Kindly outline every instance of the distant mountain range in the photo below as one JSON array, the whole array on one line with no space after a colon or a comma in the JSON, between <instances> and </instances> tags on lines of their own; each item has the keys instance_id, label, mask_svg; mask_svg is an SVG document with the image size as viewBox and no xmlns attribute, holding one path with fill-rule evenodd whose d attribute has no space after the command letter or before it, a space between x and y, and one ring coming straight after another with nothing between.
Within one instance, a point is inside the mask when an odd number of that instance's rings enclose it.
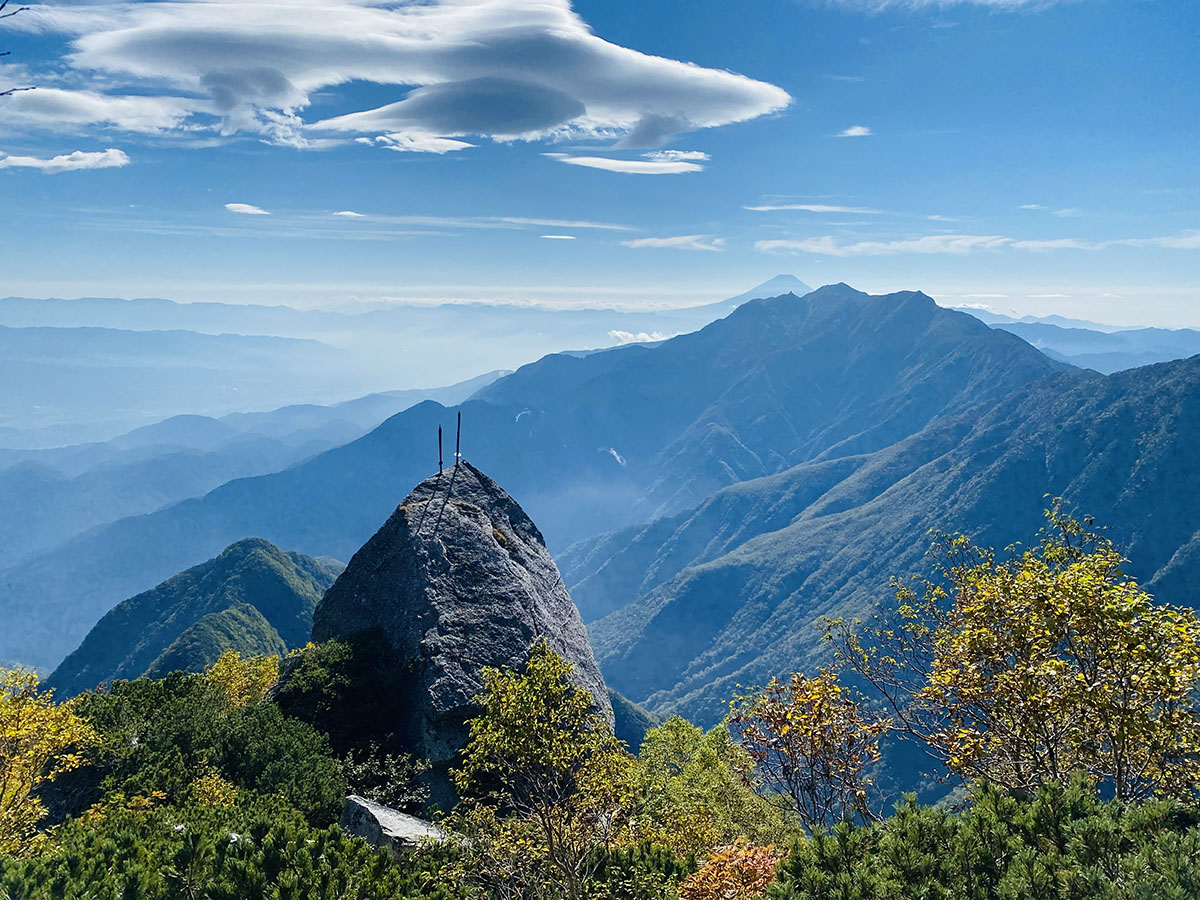
<instances>
[{"instance_id":1,"label":"distant mountain range","mask_svg":"<svg viewBox=\"0 0 1200 900\"><path fill-rule=\"evenodd\" d=\"M561 347L594 347L612 343L605 329L626 328L633 332L662 330L691 331L727 314L746 300L785 293L805 294L812 289L792 275L779 275L742 294L725 300L684 308L648 311L626 311L603 308L561 309L507 304L463 303L432 305L399 304L354 312L301 310L286 306L243 305L214 302L179 303L164 299L138 299L96 298L62 299L0 298L0 325L15 328L41 327L74 328L86 326L134 331L183 330L212 335L268 335L302 337L422 330L434 325L466 324L473 330L503 322L502 328L513 333L548 327L556 334L575 333L577 339L564 342Z\"/></svg>"},{"instance_id":2,"label":"distant mountain range","mask_svg":"<svg viewBox=\"0 0 1200 900\"><path fill-rule=\"evenodd\" d=\"M281 654L304 645L310 637L314 607L344 567L341 563L284 552L267 541L251 538L236 542L211 560L176 575L151 590L120 603L107 613L47 680L47 685L67 697L117 679L131 679L146 675L159 677L175 671L200 672L228 649L247 655Z\"/></svg>"},{"instance_id":3,"label":"distant mountain range","mask_svg":"<svg viewBox=\"0 0 1200 900\"><path fill-rule=\"evenodd\" d=\"M461 381L489 370L508 370L552 351L611 347L619 343L653 341L697 329L731 311L743 298L809 289L792 276L781 276L741 297L686 309L634 312L605 309L563 309L481 304L388 307L353 313L214 303L176 303L166 300L69 299L0 299L0 378L7 388L0 400L0 447L45 447L107 439L135 427L181 413L215 416L298 403L326 404L387 387L422 387Z\"/></svg>"},{"instance_id":4,"label":"distant mountain range","mask_svg":"<svg viewBox=\"0 0 1200 900\"><path fill-rule=\"evenodd\" d=\"M997 313L989 309L977 307L951 307L957 310L974 316L989 325L1032 324L1044 324L1067 328L1078 328L1107 333L1133 329L1137 326L1120 326L1054 315L1042 316L1025 315L1019 317Z\"/></svg>"},{"instance_id":5,"label":"distant mountain range","mask_svg":"<svg viewBox=\"0 0 1200 900\"><path fill-rule=\"evenodd\" d=\"M1004 394L1060 367L1013 335L991 330L971 317L943 310L919 292L873 297L836 284L802 298L790 294L745 304L724 319L655 347L633 345L583 357L552 355L488 386L463 406L465 453L503 482L542 527L552 550L610 529L688 508L729 484L781 471L808 460L868 453L910 436L934 421ZM311 554L348 558L409 490L436 466L436 427L453 425L455 412L428 401L396 415L364 437L277 474L233 481L195 500L98 528L0 573L0 605L18 625L0 637L0 655L52 667L111 605L212 554L250 533Z\"/></svg>"},{"instance_id":6,"label":"distant mountain range","mask_svg":"<svg viewBox=\"0 0 1200 900\"><path fill-rule=\"evenodd\" d=\"M0 570L97 526L130 516L149 513L190 497L198 497L227 481L279 471L321 452L356 439L388 417L423 400L434 399L447 404L460 402L504 373L492 373L455 385L423 391L397 391L375 394L331 406L292 406L265 413L237 413L218 419L200 416L180 416L124 434L107 442L37 451L0 450L0 557Z\"/></svg>"},{"instance_id":7,"label":"distant mountain range","mask_svg":"<svg viewBox=\"0 0 1200 900\"><path fill-rule=\"evenodd\" d=\"M1200 331L1192 329L1174 329L1122 327L1056 316L1016 318L973 308L961 308L966 312L992 326L1018 335L1053 358L1081 368L1089 368L1105 374L1200 354Z\"/></svg>"}]
</instances>

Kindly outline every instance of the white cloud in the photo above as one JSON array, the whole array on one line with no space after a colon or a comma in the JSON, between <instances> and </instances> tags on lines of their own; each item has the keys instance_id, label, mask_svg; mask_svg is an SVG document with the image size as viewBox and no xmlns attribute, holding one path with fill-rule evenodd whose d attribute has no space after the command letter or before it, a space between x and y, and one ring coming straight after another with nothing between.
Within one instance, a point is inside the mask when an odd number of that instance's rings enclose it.
<instances>
[{"instance_id":1,"label":"white cloud","mask_svg":"<svg viewBox=\"0 0 1200 900\"><path fill-rule=\"evenodd\" d=\"M574 220L552 219L517 217L491 217L482 220L517 226L535 226L590 229L610 231L630 231L634 229L630 226L611 223L582 220Z\"/></svg>"},{"instance_id":2,"label":"white cloud","mask_svg":"<svg viewBox=\"0 0 1200 900\"><path fill-rule=\"evenodd\" d=\"M1143 239L1127 239L1117 242L1128 246L1143 247L1147 246L1174 249L1200 249L1200 230L1191 230L1172 236Z\"/></svg>"},{"instance_id":3,"label":"white cloud","mask_svg":"<svg viewBox=\"0 0 1200 900\"><path fill-rule=\"evenodd\" d=\"M399 3L380 0L168 0L47 6L13 20L22 29L68 35L72 40L64 74L75 78L137 84L139 97L75 91L70 105L97 107L89 111L76 109L72 117L132 130L201 130L223 134L252 133L279 144L310 146L312 132L394 136L393 149L445 152L458 146L431 150L427 138L450 140L474 134L500 139L591 137L619 140L622 146L658 147L675 134L750 120L785 108L792 99L779 87L727 71L647 54L602 40L573 10L569 0L431 0ZM305 116L313 96L356 81L394 87L393 96L380 106L317 122ZM62 125L45 107L45 100L26 100L19 111L53 129Z\"/></svg>"},{"instance_id":4,"label":"white cloud","mask_svg":"<svg viewBox=\"0 0 1200 900\"><path fill-rule=\"evenodd\" d=\"M1064 250L1097 251L1115 247L1128 247L1200 250L1200 229L1174 235L1146 238L1123 238L1094 241L1072 238L1029 240L997 235L942 234L888 241L862 241L854 243L842 243L832 235L793 240L762 240L755 244L756 250L766 253L807 253L839 257L892 255L905 253L926 254L964 254L979 250L1011 249L1020 251L1045 252Z\"/></svg>"},{"instance_id":5,"label":"white cloud","mask_svg":"<svg viewBox=\"0 0 1200 900\"><path fill-rule=\"evenodd\" d=\"M708 235L688 235L665 237L653 237L631 240L621 242L624 246L634 248L665 248L700 251L722 252L725 248L725 239Z\"/></svg>"},{"instance_id":6,"label":"white cloud","mask_svg":"<svg viewBox=\"0 0 1200 900\"><path fill-rule=\"evenodd\" d=\"M1043 211L1060 218L1072 218L1082 216L1082 209L1072 207L1055 209L1042 204L1031 203L1029 204L1022 204L1019 208L1023 210L1036 211Z\"/></svg>"},{"instance_id":7,"label":"white cloud","mask_svg":"<svg viewBox=\"0 0 1200 900\"><path fill-rule=\"evenodd\" d=\"M615 173L651 175L680 174L703 171L704 166L692 161L682 160L659 160L649 159L629 160L590 156L571 156L559 153L547 153L546 156L567 164L598 169Z\"/></svg>"},{"instance_id":8,"label":"white cloud","mask_svg":"<svg viewBox=\"0 0 1200 900\"><path fill-rule=\"evenodd\" d=\"M466 217L418 215L386 215L344 211L333 214L349 218L364 219L376 224L389 225L444 227L479 229L523 229L528 227L599 230L603 231L626 232L637 230L630 225L606 222L529 217L501 216L488 216Z\"/></svg>"},{"instance_id":9,"label":"white cloud","mask_svg":"<svg viewBox=\"0 0 1200 900\"><path fill-rule=\"evenodd\" d=\"M919 254L945 254L962 255L977 250L990 250L1003 248L1011 243L1011 239L1002 236L950 234L946 235L934 235L891 241L864 241L848 244L841 243L833 236L814 237L801 240L770 240L758 241L754 247L763 253L799 252L838 257L895 255L908 253Z\"/></svg>"},{"instance_id":10,"label":"white cloud","mask_svg":"<svg viewBox=\"0 0 1200 900\"><path fill-rule=\"evenodd\" d=\"M79 131L85 126L107 126L123 131L145 133L159 133L178 128L193 114L211 112L210 101L170 96L132 96L105 94L89 90L69 90L47 86L5 98L5 118L15 124L61 131Z\"/></svg>"},{"instance_id":11,"label":"white cloud","mask_svg":"<svg viewBox=\"0 0 1200 900\"><path fill-rule=\"evenodd\" d=\"M573 235L547 234L542 234L539 238L553 240L574 240L577 238Z\"/></svg>"},{"instance_id":12,"label":"white cloud","mask_svg":"<svg viewBox=\"0 0 1200 900\"><path fill-rule=\"evenodd\" d=\"M431 153L440 155L476 146L468 142L420 133L391 133L377 136L372 140L359 137L358 142L375 144L397 152L416 152Z\"/></svg>"},{"instance_id":13,"label":"white cloud","mask_svg":"<svg viewBox=\"0 0 1200 900\"><path fill-rule=\"evenodd\" d=\"M709 154L699 151L671 150L659 150L642 154L643 158L654 161L709 161L711 158Z\"/></svg>"},{"instance_id":14,"label":"white cloud","mask_svg":"<svg viewBox=\"0 0 1200 900\"><path fill-rule=\"evenodd\" d=\"M1011 242L1011 246L1017 249L1036 251L1040 252L1065 249L1086 250L1099 250L1109 246L1109 242L1093 242L1069 238L1062 239L1034 240L1019 240Z\"/></svg>"},{"instance_id":15,"label":"white cloud","mask_svg":"<svg viewBox=\"0 0 1200 900\"><path fill-rule=\"evenodd\" d=\"M751 211L778 211L793 210L817 213L838 213L875 215L885 213L881 210L861 207L834 205L791 203L776 204L750 205L743 207Z\"/></svg>"},{"instance_id":16,"label":"white cloud","mask_svg":"<svg viewBox=\"0 0 1200 900\"><path fill-rule=\"evenodd\" d=\"M845 138L849 137L863 137L872 135L872 131L868 126L860 125L855 125L845 129L836 136Z\"/></svg>"},{"instance_id":17,"label":"white cloud","mask_svg":"<svg viewBox=\"0 0 1200 900\"><path fill-rule=\"evenodd\" d=\"M107 168L122 167L130 163L130 158L121 150L111 148L103 151L77 151L47 159L25 156L0 155L0 169L11 168L29 168L38 170L45 174L57 174L65 172Z\"/></svg>"},{"instance_id":18,"label":"white cloud","mask_svg":"<svg viewBox=\"0 0 1200 900\"><path fill-rule=\"evenodd\" d=\"M621 345L636 343L649 343L662 341L668 339L669 335L661 332L632 332L621 330L610 330L607 335Z\"/></svg>"},{"instance_id":19,"label":"white cloud","mask_svg":"<svg viewBox=\"0 0 1200 900\"><path fill-rule=\"evenodd\" d=\"M231 212L244 215L265 216L270 215L269 212L257 206L250 204L233 202L224 204L225 209Z\"/></svg>"},{"instance_id":20,"label":"white cloud","mask_svg":"<svg viewBox=\"0 0 1200 900\"><path fill-rule=\"evenodd\" d=\"M929 220L941 222L954 222L959 220L957 218L943 215L937 215L935 214L926 216Z\"/></svg>"}]
</instances>

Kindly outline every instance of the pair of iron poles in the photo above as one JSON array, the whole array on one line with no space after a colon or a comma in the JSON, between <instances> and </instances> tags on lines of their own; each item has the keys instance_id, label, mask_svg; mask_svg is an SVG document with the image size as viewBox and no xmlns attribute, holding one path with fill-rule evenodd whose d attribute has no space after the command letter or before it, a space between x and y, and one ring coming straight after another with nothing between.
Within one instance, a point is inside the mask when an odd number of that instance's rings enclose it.
<instances>
[{"instance_id":1,"label":"pair of iron poles","mask_svg":"<svg viewBox=\"0 0 1200 900\"><path fill-rule=\"evenodd\" d=\"M461 457L461 410L457 415L456 443L455 458L455 466L456 468ZM443 470L443 430L439 424L438 431L439 473L439 476Z\"/></svg>"}]
</instances>

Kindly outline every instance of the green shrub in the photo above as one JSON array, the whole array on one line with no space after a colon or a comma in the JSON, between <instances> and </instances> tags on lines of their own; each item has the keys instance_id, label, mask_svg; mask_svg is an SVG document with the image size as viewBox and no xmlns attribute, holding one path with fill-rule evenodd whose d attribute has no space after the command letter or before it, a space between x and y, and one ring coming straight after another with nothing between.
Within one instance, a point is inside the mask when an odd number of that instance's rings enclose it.
<instances>
[{"instance_id":1,"label":"green shrub","mask_svg":"<svg viewBox=\"0 0 1200 900\"><path fill-rule=\"evenodd\" d=\"M229 808L164 808L139 812L120 807L65 824L39 853L24 859L0 858L0 892L21 900L108 900L181 900L188 897L209 900L380 900L384 898L422 898L452 900L457 897L439 871L450 860L447 849L431 848L397 859L334 827L318 830L280 801L258 798Z\"/></svg>"},{"instance_id":2,"label":"green shrub","mask_svg":"<svg viewBox=\"0 0 1200 900\"><path fill-rule=\"evenodd\" d=\"M769 895L776 900L911 900L918 897L957 900L1178 900L1200 896L1200 816L1168 802L1150 801L1131 805L1099 799L1092 785L1079 780L1066 787L1049 784L1024 801L991 787L982 788L975 802L961 813L917 804L911 797L897 807L895 815L881 823L861 828L846 822L794 844Z\"/></svg>"},{"instance_id":3,"label":"green shrub","mask_svg":"<svg viewBox=\"0 0 1200 900\"><path fill-rule=\"evenodd\" d=\"M237 708L222 688L203 676L175 673L162 680L141 679L114 684L108 691L80 696L78 712L102 737L89 753L88 764L46 798L57 820L81 813L105 796L157 797L166 805L183 806L190 801L196 780L202 773L213 772L239 790L279 797L318 826L332 824L339 815L348 785L326 738L308 724L284 716L270 700L258 700Z\"/></svg>"}]
</instances>

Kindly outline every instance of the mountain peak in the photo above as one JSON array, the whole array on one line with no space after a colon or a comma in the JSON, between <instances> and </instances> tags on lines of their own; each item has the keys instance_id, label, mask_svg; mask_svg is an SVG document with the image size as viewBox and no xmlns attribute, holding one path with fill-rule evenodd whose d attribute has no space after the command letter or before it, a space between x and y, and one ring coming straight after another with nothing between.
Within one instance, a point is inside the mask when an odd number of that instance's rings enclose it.
<instances>
[{"instance_id":1,"label":"mountain peak","mask_svg":"<svg viewBox=\"0 0 1200 900\"><path fill-rule=\"evenodd\" d=\"M47 682L69 696L119 678L135 678L150 672L161 676L176 668L196 672L212 662L227 648L250 654L272 653L302 646L308 640L312 611L338 571L333 565L284 551L265 539L253 537L239 540L225 548L218 556L167 579L156 587L115 605L92 629L79 647L63 661Z\"/></svg>"},{"instance_id":2,"label":"mountain peak","mask_svg":"<svg viewBox=\"0 0 1200 900\"><path fill-rule=\"evenodd\" d=\"M794 293L798 295L811 292L813 289L792 274L779 274L750 290L760 296L777 295L783 293Z\"/></svg>"},{"instance_id":3,"label":"mountain peak","mask_svg":"<svg viewBox=\"0 0 1200 900\"><path fill-rule=\"evenodd\" d=\"M730 311L751 300L774 297L791 293L799 297L810 293L813 289L792 274L780 274L745 292L723 301L707 305L705 308L725 312Z\"/></svg>"},{"instance_id":4,"label":"mountain peak","mask_svg":"<svg viewBox=\"0 0 1200 900\"><path fill-rule=\"evenodd\" d=\"M510 494L465 460L421 482L358 552L315 609L312 637L318 642L375 633L388 648L374 664L376 682L395 684L400 720L383 724L417 754L444 768L467 740L467 720L474 714L485 668L523 666L533 642L541 638L574 667L574 678L593 695L597 709L612 723L611 706L583 624L537 527Z\"/></svg>"}]
</instances>

